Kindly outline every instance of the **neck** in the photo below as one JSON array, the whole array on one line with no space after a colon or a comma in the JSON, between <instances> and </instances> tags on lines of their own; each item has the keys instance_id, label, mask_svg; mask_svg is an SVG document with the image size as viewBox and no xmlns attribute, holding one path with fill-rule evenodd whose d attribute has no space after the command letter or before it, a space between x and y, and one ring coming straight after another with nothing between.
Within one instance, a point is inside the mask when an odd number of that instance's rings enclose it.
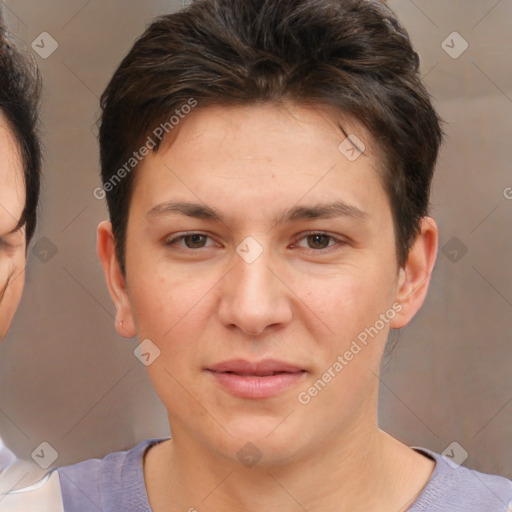
<instances>
[{"instance_id":1,"label":"neck","mask_svg":"<svg viewBox=\"0 0 512 512\"><path fill-rule=\"evenodd\" d=\"M331 512L350 512L354 510L377 511L392 510L405 511L429 479L434 463L381 431L375 421L357 422L357 428L349 428L340 436L330 435L308 452L296 453L287 458L285 463L263 463L264 458L252 467L246 467L239 462L219 455L186 435L186 431L173 427L173 439L158 445L148 453L145 462L145 478L151 505L155 512L189 511L212 512L220 510L227 512L254 512L262 510L279 510L283 512L295 512L303 510Z\"/></svg>"}]
</instances>

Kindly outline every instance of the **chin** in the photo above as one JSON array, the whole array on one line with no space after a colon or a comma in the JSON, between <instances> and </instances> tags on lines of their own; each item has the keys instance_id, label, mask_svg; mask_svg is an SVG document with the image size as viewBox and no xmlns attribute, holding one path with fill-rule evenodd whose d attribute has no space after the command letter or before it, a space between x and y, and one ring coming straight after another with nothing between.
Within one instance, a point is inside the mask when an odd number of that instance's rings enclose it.
<instances>
[{"instance_id":1,"label":"chin","mask_svg":"<svg viewBox=\"0 0 512 512\"><path fill-rule=\"evenodd\" d=\"M296 453L298 447L297 442L300 438L299 432L291 429L290 425L286 425L283 417L268 417L259 419L251 418L241 419L234 424L226 424L227 434L224 430L220 440L217 435L213 441L210 437L207 442L217 451L225 457L238 460L244 464L245 456L250 460L258 460L258 464L273 465L278 464L288 459Z\"/></svg>"}]
</instances>

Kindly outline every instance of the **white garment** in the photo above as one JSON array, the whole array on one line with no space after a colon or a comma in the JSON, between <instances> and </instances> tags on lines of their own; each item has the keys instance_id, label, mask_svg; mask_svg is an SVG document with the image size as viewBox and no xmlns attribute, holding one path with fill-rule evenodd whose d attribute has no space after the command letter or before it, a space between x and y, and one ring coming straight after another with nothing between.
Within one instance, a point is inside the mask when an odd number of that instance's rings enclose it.
<instances>
[{"instance_id":1,"label":"white garment","mask_svg":"<svg viewBox=\"0 0 512 512\"><path fill-rule=\"evenodd\" d=\"M14 462L15 458L14 454L5 446L0 436L0 472L8 466Z\"/></svg>"},{"instance_id":2,"label":"white garment","mask_svg":"<svg viewBox=\"0 0 512 512\"><path fill-rule=\"evenodd\" d=\"M46 470L43 469L33 461L29 462L21 459L17 459L15 455L5 446L0 437L0 504L4 494L8 493L20 488L24 488L40 480L46 474Z\"/></svg>"},{"instance_id":3,"label":"white garment","mask_svg":"<svg viewBox=\"0 0 512 512\"><path fill-rule=\"evenodd\" d=\"M53 471L45 476L41 481L28 487L5 494L0 493L0 512L64 512L61 494L61 490L59 478L57 471Z\"/></svg>"}]
</instances>

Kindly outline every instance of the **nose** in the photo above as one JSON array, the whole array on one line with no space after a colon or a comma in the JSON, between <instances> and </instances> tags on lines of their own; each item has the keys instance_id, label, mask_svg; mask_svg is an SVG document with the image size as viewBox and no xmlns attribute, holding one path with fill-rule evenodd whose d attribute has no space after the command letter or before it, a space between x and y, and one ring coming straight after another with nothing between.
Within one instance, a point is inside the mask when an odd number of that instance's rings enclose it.
<instances>
[{"instance_id":1,"label":"nose","mask_svg":"<svg viewBox=\"0 0 512 512\"><path fill-rule=\"evenodd\" d=\"M220 320L225 327L232 329L237 328L247 335L257 336L262 334L271 327L275 328L284 325L292 319L292 303L290 299L290 290L286 285L285 277L275 270L267 251L266 250L254 261L250 263L239 257L234 267L222 282L221 297L218 313Z\"/></svg>"}]
</instances>

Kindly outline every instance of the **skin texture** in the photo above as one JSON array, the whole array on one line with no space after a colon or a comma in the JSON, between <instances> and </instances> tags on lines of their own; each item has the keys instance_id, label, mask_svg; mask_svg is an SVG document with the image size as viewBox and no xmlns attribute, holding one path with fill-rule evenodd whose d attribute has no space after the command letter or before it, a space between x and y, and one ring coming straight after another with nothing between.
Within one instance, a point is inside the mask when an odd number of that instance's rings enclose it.
<instances>
[{"instance_id":1,"label":"skin texture","mask_svg":"<svg viewBox=\"0 0 512 512\"><path fill-rule=\"evenodd\" d=\"M219 511L244 510L374 511L405 510L430 478L434 463L381 431L377 423L377 401L380 363L390 327L399 328L407 324L423 303L437 252L437 226L431 218L422 219L420 232L404 269L397 266L393 222L389 203L377 171L378 153L366 130L348 118L341 121L346 133L354 133L367 146L363 155L351 162L337 148L345 138L335 119L326 111L290 104L280 107L266 105L199 108L189 115L158 153L149 155L138 170L128 219L126 253L126 277L120 271L109 221L98 227L98 251L117 312L116 327L121 336L153 340L161 355L147 368L152 384L167 410L173 438L150 449L145 458L144 475L151 505L156 512L184 510ZM257 362L269 358L289 362L305 370L299 383L271 398L250 399L234 396L223 389L206 368L235 357ZM305 406L298 401L298 395L318 380L359 335L399 302L401 311ZM290 208L328 203L339 201L363 211L364 215L306 219L277 223L276 219ZM206 204L222 213L223 221L195 218L156 207L172 200ZM263 251L253 263L246 263L235 250L248 235L256 240ZM256 446L262 458L252 467L243 466L236 454L249 442ZM170 241L177 236L193 231L208 236ZM333 238L307 237L313 232L325 233Z\"/></svg>"},{"instance_id":2,"label":"skin texture","mask_svg":"<svg viewBox=\"0 0 512 512\"><path fill-rule=\"evenodd\" d=\"M4 119L0 113L0 257L0 340L4 339L15 312L20 301L24 284L24 274L26 255L25 227L17 229L23 210L25 202L25 190L22 165L18 147Z\"/></svg>"}]
</instances>

